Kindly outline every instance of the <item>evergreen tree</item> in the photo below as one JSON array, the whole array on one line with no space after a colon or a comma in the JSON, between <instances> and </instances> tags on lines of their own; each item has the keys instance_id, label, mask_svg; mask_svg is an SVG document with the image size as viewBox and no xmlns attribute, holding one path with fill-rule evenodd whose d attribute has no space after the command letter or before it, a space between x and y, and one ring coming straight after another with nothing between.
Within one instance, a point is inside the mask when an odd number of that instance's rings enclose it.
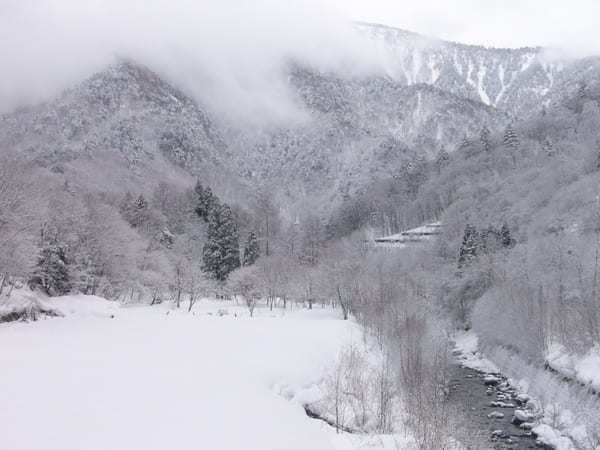
<instances>
[{"instance_id":1,"label":"evergreen tree","mask_svg":"<svg viewBox=\"0 0 600 450\"><path fill-rule=\"evenodd\" d=\"M547 157L551 157L555 155L555 150L552 143L549 139L545 139L542 145L542 148Z\"/></svg>"},{"instance_id":2,"label":"evergreen tree","mask_svg":"<svg viewBox=\"0 0 600 450\"><path fill-rule=\"evenodd\" d=\"M511 248L514 246L515 242L511 235L508 225L504 223L501 229L500 234L501 243L504 248Z\"/></svg>"},{"instance_id":3,"label":"evergreen tree","mask_svg":"<svg viewBox=\"0 0 600 450\"><path fill-rule=\"evenodd\" d=\"M467 148L471 146L471 143L467 136L468 135L465 135L458 148L459 151L463 151L467 149Z\"/></svg>"},{"instance_id":4,"label":"evergreen tree","mask_svg":"<svg viewBox=\"0 0 600 450\"><path fill-rule=\"evenodd\" d=\"M402 179L405 181L405 189L408 196L415 198L421 188L425 183L427 179L427 166L423 158L418 158L408 162L403 169Z\"/></svg>"},{"instance_id":5,"label":"evergreen tree","mask_svg":"<svg viewBox=\"0 0 600 450\"><path fill-rule=\"evenodd\" d=\"M40 288L48 295L53 296L66 295L71 289L71 283L65 246L61 245L55 240L48 242L42 248L32 277L30 281L30 286Z\"/></svg>"},{"instance_id":6,"label":"evergreen tree","mask_svg":"<svg viewBox=\"0 0 600 450\"><path fill-rule=\"evenodd\" d=\"M142 193L135 200L129 191L122 201L120 207L121 216L134 228L139 228L148 222L149 218L148 203Z\"/></svg>"},{"instance_id":7,"label":"evergreen tree","mask_svg":"<svg viewBox=\"0 0 600 450\"><path fill-rule=\"evenodd\" d=\"M504 133L503 140L503 145L507 148L512 159L513 166L516 166L516 154L519 147L519 141L517 135L512 126L512 124L509 124L506 129Z\"/></svg>"},{"instance_id":8,"label":"evergreen tree","mask_svg":"<svg viewBox=\"0 0 600 450\"><path fill-rule=\"evenodd\" d=\"M148 204L146 200L143 195L144 194L140 194L135 201L135 205L134 203L135 208L139 211L144 210L148 207Z\"/></svg>"},{"instance_id":9,"label":"evergreen tree","mask_svg":"<svg viewBox=\"0 0 600 450\"><path fill-rule=\"evenodd\" d=\"M215 279L223 282L227 277L229 273L240 266L239 241L237 226L234 220L232 212L228 205L223 204L214 208L208 219L208 224L207 241L203 249L203 270L208 273Z\"/></svg>"},{"instance_id":10,"label":"evergreen tree","mask_svg":"<svg viewBox=\"0 0 600 450\"><path fill-rule=\"evenodd\" d=\"M443 168L447 166L450 160L450 156L443 146L438 153L437 158L436 156L435 164L438 174L443 170Z\"/></svg>"},{"instance_id":11,"label":"evergreen tree","mask_svg":"<svg viewBox=\"0 0 600 450\"><path fill-rule=\"evenodd\" d=\"M135 200L131 192L127 192L124 197L121 201L119 206L119 210L123 218L130 224L133 222L134 212L134 206Z\"/></svg>"},{"instance_id":12,"label":"evergreen tree","mask_svg":"<svg viewBox=\"0 0 600 450\"><path fill-rule=\"evenodd\" d=\"M481 149L479 145L477 145L477 140L471 140L465 135L463 139L459 145L457 151L461 153L464 157L468 158L474 156L479 153Z\"/></svg>"},{"instance_id":13,"label":"evergreen tree","mask_svg":"<svg viewBox=\"0 0 600 450\"><path fill-rule=\"evenodd\" d=\"M134 228L140 228L144 225L148 223L149 218L148 203L141 193L136 199L133 206L133 215L132 219L131 224Z\"/></svg>"},{"instance_id":14,"label":"evergreen tree","mask_svg":"<svg viewBox=\"0 0 600 450\"><path fill-rule=\"evenodd\" d=\"M197 197L196 202L197 200L196 206L194 210L198 216L202 218L206 222L208 222L212 213L219 206L219 202L217 197L212 193L211 187L203 187L199 181L198 181L194 189Z\"/></svg>"},{"instance_id":15,"label":"evergreen tree","mask_svg":"<svg viewBox=\"0 0 600 450\"><path fill-rule=\"evenodd\" d=\"M478 233L475 227L467 223L464 233L462 244L459 253L458 264L459 268L463 267L470 264L477 255L478 251L478 244L479 238Z\"/></svg>"},{"instance_id":16,"label":"evergreen tree","mask_svg":"<svg viewBox=\"0 0 600 450\"><path fill-rule=\"evenodd\" d=\"M254 264L260 255L260 248L258 240L256 235L252 230L248 235L246 243L243 254L243 265L246 266Z\"/></svg>"},{"instance_id":17,"label":"evergreen tree","mask_svg":"<svg viewBox=\"0 0 600 450\"><path fill-rule=\"evenodd\" d=\"M582 79L579 83L577 95L577 99L581 102L582 102L586 99L588 91L588 87L586 81Z\"/></svg>"},{"instance_id":18,"label":"evergreen tree","mask_svg":"<svg viewBox=\"0 0 600 450\"><path fill-rule=\"evenodd\" d=\"M480 140L484 151L489 152L491 148L491 139L490 137L491 133L487 126L484 126L481 131L480 136Z\"/></svg>"},{"instance_id":19,"label":"evergreen tree","mask_svg":"<svg viewBox=\"0 0 600 450\"><path fill-rule=\"evenodd\" d=\"M519 147L519 141L517 135L512 126L512 124L509 124L506 129L504 133L503 139L503 143L506 147L510 149L515 150Z\"/></svg>"},{"instance_id":20,"label":"evergreen tree","mask_svg":"<svg viewBox=\"0 0 600 450\"><path fill-rule=\"evenodd\" d=\"M498 232L496 230L493 226L489 226L489 227L482 230L479 234L479 240L480 242L479 247L483 254L493 253L496 249Z\"/></svg>"}]
</instances>

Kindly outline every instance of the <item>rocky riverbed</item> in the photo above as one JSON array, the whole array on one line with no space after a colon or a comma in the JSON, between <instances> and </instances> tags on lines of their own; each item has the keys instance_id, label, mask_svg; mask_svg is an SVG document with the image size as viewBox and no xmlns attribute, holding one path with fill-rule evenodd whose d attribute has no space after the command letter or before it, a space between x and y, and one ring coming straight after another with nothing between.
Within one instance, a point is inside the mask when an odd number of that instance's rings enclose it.
<instances>
[{"instance_id":1,"label":"rocky riverbed","mask_svg":"<svg viewBox=\"0 0 600 450\"><path fill-rule=\"evenodd\" d=\"M488 435L491 449L529 449L552 448L538 442L535 435L531 430L536 418L533 412L528 406L529 398L525 395L519 394L501 374L481 372L464 366L459 361L452 370L448 399L456 409L462 411L466 422L465 427L477 435Z\"/></svg>"}]
</instances>

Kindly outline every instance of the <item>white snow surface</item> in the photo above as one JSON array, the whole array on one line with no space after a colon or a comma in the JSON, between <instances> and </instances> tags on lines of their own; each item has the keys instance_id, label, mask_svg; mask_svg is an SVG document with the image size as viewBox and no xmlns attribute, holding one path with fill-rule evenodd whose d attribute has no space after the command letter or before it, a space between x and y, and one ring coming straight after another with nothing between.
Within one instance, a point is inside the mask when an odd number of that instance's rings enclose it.
<instances>
[{"instance_id":1,"label":"white snow surface","mask_svg":"<svg viewBox=\"0 0 600 450\"><path fill-rule=\"evenodd\" d=\"M453 339L455 344L455 348L460 352L462 357L461 364L472 369L487 373L496 373L500 372L497 366L491 361L483 356L478 349L478 336L472 331L464 331L456 334Z\"/></svg>"},{"instance_id":2,"label":"white snow surface","mask_svg":"<svg viewBox=\"0 0 600 450\"><path fill-rule=\"evenodd\" d=\"M600 391L600 346L596 345L583 355L577 355L569 353L565 347L558 343L554 342L549 347L546 357L549 366L564 376L575 379L584 384L588 385L597 391Z\"/></svg>"},{"instance_id":3,"label":"white snow surface","mask_svg":"<svg viewBox=\"0 0 600 450\"><path fill-rule=\"evenodd\" d=\"M439 222L423 225L419 227L411 229L395 234L378 238L377 241L377 245L404 247L408 244L418 242L427 241L441 233L441 223Z\"/></svg>"},{"instance_id":4,"label":"white snow surface","mask_svg":"<svg viewBox=\"0 0 600 450\"><path fill-rule=\"evenodd\" d=\"M473 369L488 373L498 373L502 372L495 363L485 357L479 350L478 336L472 331L458 332L454 337L455 347L460 353L461 363ZM557 367L562 367L563 371L558 371L564 374L571 373L580 373L574 368L570 373L565 368L577 367L582 368L582 373L589 377L600 376L600 364L596 365L595 355L593 351L589 352L585 359L575 360L572 355L565 354L564 348L551 345L547 358ZM552 418L543 416L538 418L538 422L533 428L540 442L551 446L557 450L572 450L576 448L571 439L551 424ZM526 393L529 389L530 381L526 379L516 380L509 378L510 385L517 387L520 392L519 396L537 411L554 410L561 408L554 405L542 405L538 399L532 397ZM573 414L568 410L561 410L561 422L568 427L570 437L580 436L582 441L586 438L586 429L580 424L575 424L569 417ZM530 422L536 419L529 411L515 410L515 415L522 421ZM585 376L579 375L578 379L583 380Z\"/></svg>"},{"instance_id":5,"label":"white snow surface","mask_svg":"<svg viewBox=\"0 0 600 450\"><path fill-rule=\"evenodd\" d=\"M534 433L536 433L539 441L543 443L552 447L557 450L576 450L572 443L570 439L561 435L557 430L546 424L540 424L533 428Z\"/></svg>"},{"instance_id":6,"label":"white snow surface","mask_svg":"<svg viewBox=\"0 0 600 450\"><path fill-rule=\"evenodd\" d=\"M256 310L258 317L250 318L244 308L203 299L189 315L185 310L173 310L171 305L123 307L98 297L78 295L44 301L62 312L64 317L25 323L0 324L0 384L3 393L0 405L1 450L142 449L204 449L211 450L258 449L265 450L381 448L395 448L391 437L363 437L336 435L330 427L306 416L298 400L280 395L278 385L306 393L321 380L343 346L360 338L360 331L354 322L340 320L338 311L297 309L291 312ZM228 309L229 315L217 315L219 309Z\"/></svg>"},{"instance_id":7,"label":"white snow surface","mask_svg":"<svg viewBox=\"0 0 600 450\"><path fill-rule=\"evenodd\" d=\"M51 310L39 295L36 295L28 289L20 288L13 290L10 296L5 295L0 295L0 318L8 315L12 313L20 313L26 311L30 311Z\"/></svg>"}]
</instances>

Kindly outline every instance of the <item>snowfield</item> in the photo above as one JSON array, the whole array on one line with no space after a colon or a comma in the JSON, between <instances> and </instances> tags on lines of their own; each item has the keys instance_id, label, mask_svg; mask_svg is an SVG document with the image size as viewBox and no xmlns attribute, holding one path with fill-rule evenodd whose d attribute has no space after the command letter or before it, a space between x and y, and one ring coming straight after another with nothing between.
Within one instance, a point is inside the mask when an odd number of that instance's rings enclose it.
<instances>
[{"instance_id":1,"label":"snowfield","mask_svg":"<svg viewBox=\"0 0 600 450\"><path fill-rule=\"evenodd\" d=\"M244 308L206 300L199 302L191 313L172 309L172 305L124 307L97 297L71 296L45 302L62 311L64 317L25 323L0 324L0 385L2 389L0 407L1 449L5 450L136 449L200 449L323 450L355 447L356 438L337 436L329 426L307 417L300 403L279 394L282 385L288 390L304 391L320 381L344 345L361 337L357 324L339 319L339 312L322 309L282 311L257 310L258 317L250 318Z\"/></svg>"}]
</instances>

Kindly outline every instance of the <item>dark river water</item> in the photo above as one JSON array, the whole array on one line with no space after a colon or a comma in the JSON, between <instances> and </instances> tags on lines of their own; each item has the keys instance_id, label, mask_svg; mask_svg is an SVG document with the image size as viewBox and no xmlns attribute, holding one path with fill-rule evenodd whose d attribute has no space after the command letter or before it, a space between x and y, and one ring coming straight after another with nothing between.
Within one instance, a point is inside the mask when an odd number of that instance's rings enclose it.
<instances>
[{"instance_id":1,"label":"dark river water","mask_svg":"<svg viewBox=\"0 0 600 450\"><path fill-rule=\"evenodd\" d=\"M507 382L505 378L498 374L486 374L457 364L453 366L451 375L450 392L448 398L455 410L460 411L464 421L463 428L468 432L488 440L490 449L537 449L549 447L537 443L534 435L528 429L512 423L514 414L517 409L527 414L526 399L518 396L516 392Z\"/></svg>"}]
</instances>

